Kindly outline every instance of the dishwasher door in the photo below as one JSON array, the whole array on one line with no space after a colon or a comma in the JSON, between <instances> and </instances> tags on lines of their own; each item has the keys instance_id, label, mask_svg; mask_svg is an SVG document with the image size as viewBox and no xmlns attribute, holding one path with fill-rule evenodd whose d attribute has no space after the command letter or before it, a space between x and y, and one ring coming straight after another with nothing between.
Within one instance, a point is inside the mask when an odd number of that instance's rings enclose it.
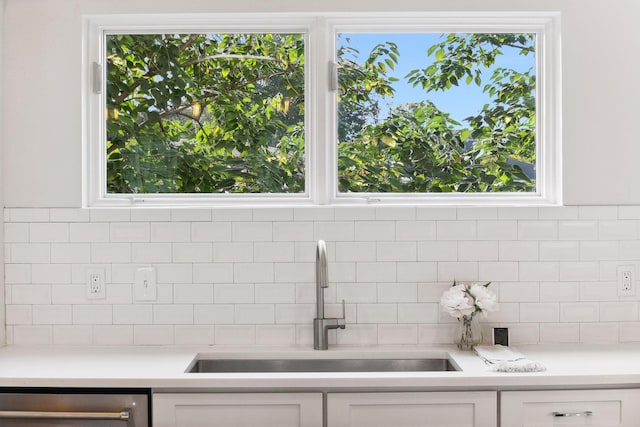
<instances>
[{"instance_id":1,"label":"dishwasher door","mask_svg":"<svg viewBox=\"0 0 640 427\"><path fill-rule=\"evenodd\" d=\"M150 422L149 392L139 391L134 393L129 390L85 390L81 392L71 389L46 389L38 390L0 391L0 427L75 427L79 426L90 427L150 427Z\"/></svg>"}]
</instances>

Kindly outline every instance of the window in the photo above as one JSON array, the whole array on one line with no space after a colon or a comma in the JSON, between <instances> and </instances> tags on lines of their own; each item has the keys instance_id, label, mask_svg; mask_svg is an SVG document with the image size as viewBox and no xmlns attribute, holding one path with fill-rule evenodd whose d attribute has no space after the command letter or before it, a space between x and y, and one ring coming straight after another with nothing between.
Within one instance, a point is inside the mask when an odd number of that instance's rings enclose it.
<instances>
[{"instance_id":1,"label":"window","mask_svg":"<svg viewBox=\"0 0 640 427\"><path fill-rule=\"evenodd\" d=\"M550 14L445 15L441 14L372 16L246 15L172 17L165 23L142 17L90 17L88 67L92 72L87 98L89 126L87 136L87 204L170 203L234 204L253 203L401 203L538 204L559 202L558 76L557 57L557 16Z\"/></svg>"}]
</instances>

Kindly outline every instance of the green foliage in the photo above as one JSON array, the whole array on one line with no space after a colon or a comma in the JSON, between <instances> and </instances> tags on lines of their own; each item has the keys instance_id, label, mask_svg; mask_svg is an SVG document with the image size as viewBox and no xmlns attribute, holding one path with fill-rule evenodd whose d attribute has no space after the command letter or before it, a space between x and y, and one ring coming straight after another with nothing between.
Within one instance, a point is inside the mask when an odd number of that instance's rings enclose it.
<instances>
[{"instance_id":1,"label":"green foliage","mask_svg":"<svg viewBox=\"0 0 640 427\"><path fill-rule=\"evenodd\" d=\"M256 34L166 35L109 35L107 45L108 75L107 166L107 191L117 193L275 193L304 191L304 55L303 36L294 34Z\"/></svg>"},{"instance_id":2,"label":"green foliage","mask_svg":"<svg viewBox=\"0 0 640 427\"><path fill-rule=\"evenodd\" d=\"M111 193L297 193L305 190L304 93L304 37L299 34L159 34L150 35L108 35L107 40L107 190ZM339 47L338 162L339 191L347 192L459 192L534 191L536 183L521 170L519 164L535 164L535 74L497 67L488 79L485 71L492 68L505 47L516 48L524 55L534 55L535 39L533 34L449 34L439 43L427 48L433 62L424 68L410 71L405 79L426 94L464 84L480 86L493 100L461 125L428 100L400 106L381 118L382 105L394 96L392 71L398 65L401 53L393 42L378 44L359 61L360 53L347 42Z\"/></svg>"}]
</instances>

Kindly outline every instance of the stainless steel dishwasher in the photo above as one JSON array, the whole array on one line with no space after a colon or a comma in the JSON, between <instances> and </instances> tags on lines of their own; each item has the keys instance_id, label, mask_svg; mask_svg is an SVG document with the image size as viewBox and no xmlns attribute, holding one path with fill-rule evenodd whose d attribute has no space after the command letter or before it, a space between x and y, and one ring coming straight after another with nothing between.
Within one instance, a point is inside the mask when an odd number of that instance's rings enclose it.
<instances>
[{"instance_id":1,"label":"stainless steel dishwasher","mask_svg":"<svg viewBox=\"0 0 640 427\"><path fill-rule=\"evenodd\" d=\"M150 427L150 394L149 390L115 389L64 389L52 388L40 389L24 388L14 389L0 389L0 427L69 427L73 426L118 427Z\"/></svg>"}]
</instances>

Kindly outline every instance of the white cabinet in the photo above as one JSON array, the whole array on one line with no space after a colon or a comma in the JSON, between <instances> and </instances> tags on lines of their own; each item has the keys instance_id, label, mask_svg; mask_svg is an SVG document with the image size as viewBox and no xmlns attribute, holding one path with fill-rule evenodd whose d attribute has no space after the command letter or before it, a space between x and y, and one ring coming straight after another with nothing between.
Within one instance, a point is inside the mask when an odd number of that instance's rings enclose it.
<instances>
[{"instance_id":1,"label":"white cabinet","mask_svg":"<svg viewBox=\"0 0 640 427\"><path fill-rule=\"evenodd\" d=\"M445 427L449 426L464 427L497 427L497 392L486 392L401 392L379 393L329 393L327 397L327 427Z\"/></svg>"},{"instance_id":2,"label":"white cabinet","mask_svg":"<svg viewBox=\"0 0 640 427\"><path fill-rule=\"evenodd\" d=\"M640 425L640 390L631 389L617 390L571 390L502 392L500 398L500 409L501 425L508 427L539 427L562 426L623 427L636 427Z\"/></svg>"},{"instance_id":3,"label":"white cabinet","mask_svg":"<svg viewBox=\"0 0 640 427\"><path fill-rule=\"evenodd\" d=\"M322 393L158 393L153 395L153 427L311 427L322 427Z\"/></svg>"}]
</instances>

